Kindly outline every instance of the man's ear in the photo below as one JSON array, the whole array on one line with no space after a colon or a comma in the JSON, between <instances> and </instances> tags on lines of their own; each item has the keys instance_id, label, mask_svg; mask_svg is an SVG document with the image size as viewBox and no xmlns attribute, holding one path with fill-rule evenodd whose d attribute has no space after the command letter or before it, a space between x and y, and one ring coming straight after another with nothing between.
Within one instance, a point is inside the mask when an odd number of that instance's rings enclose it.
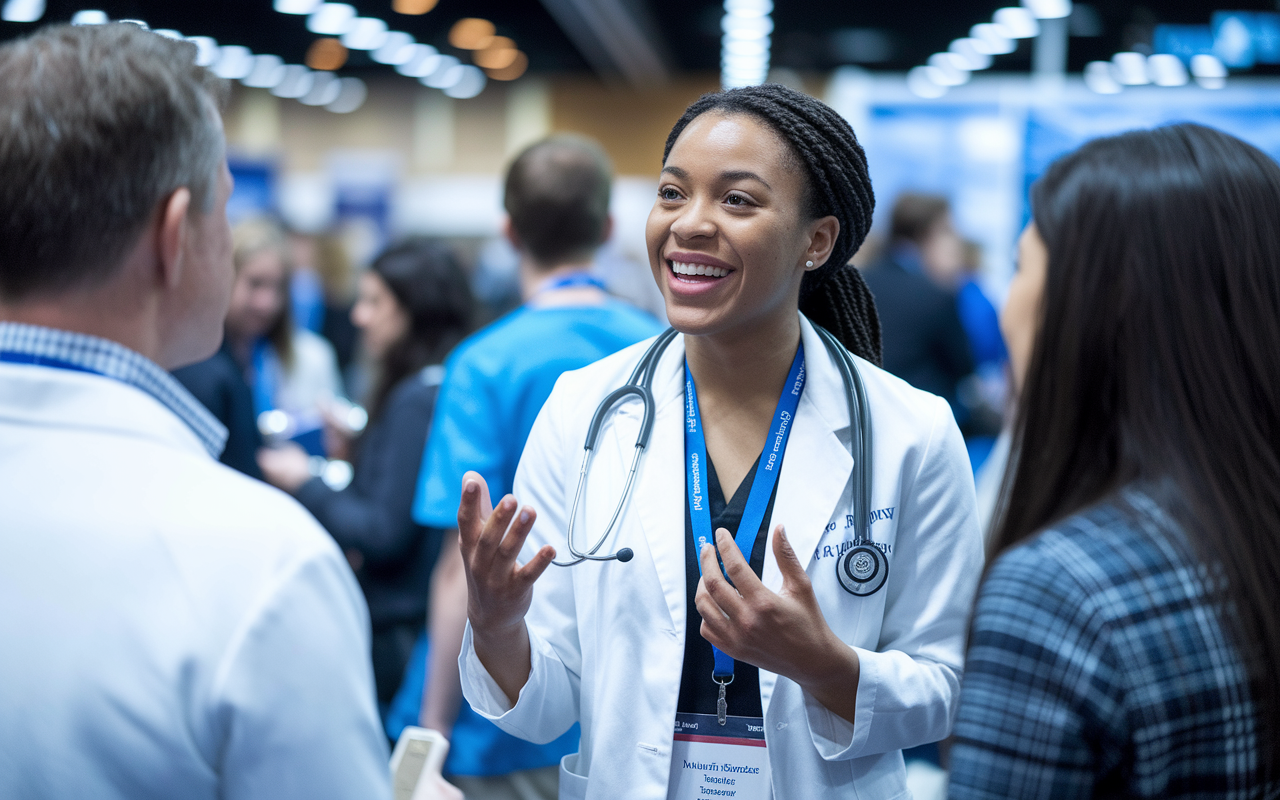
<instances>
[{"instance_id":1,"label":"man's ear","mask_svg":"<svg viewBox=\"0 0 1280 800\"><path fill-rule=\"evenodd\" d=\"M606 218L601 237L601 244L608 242L612 235L614 227L614 218L610 213Z\"/></svg>"},{"instance_id":2,"label":"man's ear","mask_svg":"<svg viewBox=\"0 0 1280 800\"><path fill-rule=\"evenodd\" d=\"M162 205L159 222L158 241L160 279L165 287L172 289L178 285L182 276L185 239L189 235L188 217L191 201L191 192L185 187L181 187L173 191Z\"/></svg>"},{"instance_id":3,"label":"man's ear","mask_svg":"<svg viewBox=\"0 0 1280 800\"><path fill-rule=\"evenodd\" d=\"M502 228L502 234L516 251L522 251L521 242L509 215L503 217Z\"/></svg>"}]
</instances>

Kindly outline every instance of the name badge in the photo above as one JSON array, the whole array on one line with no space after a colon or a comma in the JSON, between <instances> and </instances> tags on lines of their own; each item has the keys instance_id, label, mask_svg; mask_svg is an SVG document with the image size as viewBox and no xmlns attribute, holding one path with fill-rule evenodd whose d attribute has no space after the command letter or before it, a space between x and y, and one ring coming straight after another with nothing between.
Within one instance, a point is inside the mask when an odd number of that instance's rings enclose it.
<instances>
[{"instance_id":1,"label":"name badge","mask_svg":"<svg viewBox=\"0 0 1280 800\"><path fill-rule=\"evenodd\" d=\"M770 771L762 718L728 716L725 725L720 725L715 715L684 713L677 713L675 722L671 777L669 783L668 800L690 800L710 798L739 798L743 800L768 800L771 796Z\"/></svg>"}]
</instances>

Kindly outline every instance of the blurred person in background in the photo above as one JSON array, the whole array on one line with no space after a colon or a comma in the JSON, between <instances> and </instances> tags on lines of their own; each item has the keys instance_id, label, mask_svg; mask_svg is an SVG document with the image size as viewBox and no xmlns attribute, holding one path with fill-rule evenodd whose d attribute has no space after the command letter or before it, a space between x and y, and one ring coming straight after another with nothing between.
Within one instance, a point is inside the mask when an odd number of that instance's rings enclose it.
<instances>
[{"instance_id":1,"label":"blurred person in background","mask_svg":"<svg viewBox=\"0 0 1280 800\"><path fill-rule=\"evenodd\" d=\"M206 358L217 349L234 279L226 204L232 188L219 112L227 85L195 64L196 48L126 23L51 27L0 47L0 346L0 642L0 796L27 800L82 799L299 800L389 798L388 754L374 705L367 608L341 552L304 509L277 491L215 462L227 431L165 371Z\"/></svg>"},{"instance_id":2,"label":"blurred person in background","mask_svg":"<svg viewBox=\"0 0 1280 800\"><path fill-rule=\"evenodd\" d=\"M311 473L308 454L294 443L260 451L258 458L266 480L299 498L345 552L368 601L373 628L372 655L379 702L388 705L399 686L412 649L426 622L429 581L439 551L441 531L416 524L411 514L420 463L444 370L441 365L448 352L469 332L473 303L466 275L451 252L435 242L412 241L387 249L360 278L359 294L351 315L378 376L368 401L370 423L352 444L341 422L333 428L340 441L331 451L336 457L346 457L349 443L354 445L354 476L349 486L337 492Z\"/></svg>"},{"instance_id":3,"label":"blurred person in background","mask_svg":"<svg viewBox=\"0 0 1280 800\"><path fill-rule=\"evenodd\" d=\"M1280 796L1280 609L1280 357L1280 166L1253 146L1207 127L1183 124L1096 140L1054 163L1031 190L1032 218L1019 243L1019 265L1001 319L1019 392L1011 460L999 511L995 559L979 591L951 760L951 798L1259 798Z\"/></svg>"},{"instance_id":4,"label":"blurred person in background","mask_svg":"<svg viewBox=\"0 0 1280 800\"><path fill-rule=\"evenodd\" d=\"M578 369L662 330L655 319L613 298L589 272L596 251L610 234L609 203L613 169L599 145L581 137L554 136L527 147L510 165L505 181L506 236L521 255L519 270L524 305L468 339L450 356L434 423L423 458L414 516L421 525L449 529L432 586L429 658L410 663L426 669L425 698L421 700L421 724L453 736L446 772L470 798L556 798L560 758L578 749L577 727L547 745L537 745L508 735L470 709L462 700L458 663L467 611L467 587L456 531L463 477L469 470L483 474L497 497L511 489L518 460L537 414L563 371ZM416 714L423 680L406 676L406 693L396 702Z\"/></svg>"},{"instance_id":5,"label":"blurred person in background","mask_svg":"<svg viewBox=\"0 0 1280 800\"><path fill-rule=\"evenodd\" d=\"M334 398L342 394L342 386L333 347L319 335L294 324L289 293L290 269L288 242L281 228L268 220L248 220L234 228L236 279L225 324L227 344L233 357L241 366L252 389L256 416L278 408L295 418L318 421L322 409Z\"/></svg>"},{"instance_id":6,"label":"blurred person in background","mask_svg":"<svg viewBox=\"0 0 1280 800\"><path fill-rule=\"evenodd\" d=\"M948 201L943 197L906 192L899 196L892 210L889 240L885 255L863 274L876 302L882 328L884 368L918 388L942 397L950 402L963 429L968 416L959 404L959 384L975 370L963 324L957 311L955 294L936 285L931 276L957 273L963 260L963 244L953 225Z\"/></svg>"},{"instance_id":7,"label":"blurred person in background","mask_svg":"<svg viewBox=\"0 0 1280 800\"><path fill-rule=\"evenodd\" d=\"M236 276L221 349L208 360L173 371L174 376L229 429L228 443L220 458L223 463L255 478L263 477L255 457L263 442L260 422L263 414L277 408L302 419L311 433L308 443L313 454L321 454L320 420L330 401L342 391L332 347L322 337L293 325L287 290L289 278L286 241L279 226L264 220L250 220L235 227L233 234Z\"/></svg>"}]
</instances>

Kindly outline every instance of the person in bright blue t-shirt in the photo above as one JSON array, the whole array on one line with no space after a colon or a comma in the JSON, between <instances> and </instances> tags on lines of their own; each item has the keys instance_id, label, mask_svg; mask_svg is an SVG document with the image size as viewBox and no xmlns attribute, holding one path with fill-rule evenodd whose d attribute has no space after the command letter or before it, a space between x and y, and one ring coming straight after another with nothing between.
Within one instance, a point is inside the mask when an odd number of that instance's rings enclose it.
<instances>
[{"instance_id":1,"label":"person in bright blue t-shirt","mask_svg":"<svg viewBox=\"0 0 1280 800\"><path fill-rule=\"evenodd\" d=\"M418 710L412 699L426 687L420 714L421 724L452 736L446 771L469 798L557 797L559 759L577 750L578 728L548 745L536 745L509 736L473 712L462 699L457 664L466 618L467 589L455 531L463 476L470 469L483 475L495 497L510 491L523 447L537 415L561 373L582 367L662 331L653 317L612 298L588 271L595 251L608 237L611 227L608 209L612 168L598 145L579 137L555 136L530 146L514 160L506 179L504 203L509 216L505 233L521 254L520 279L524 305L463 342L450 357L423 460L413 515L420 524L449 529L433 581L428 643L421 642L387 727L393 736Z\"/></svg>"}]
</instances>

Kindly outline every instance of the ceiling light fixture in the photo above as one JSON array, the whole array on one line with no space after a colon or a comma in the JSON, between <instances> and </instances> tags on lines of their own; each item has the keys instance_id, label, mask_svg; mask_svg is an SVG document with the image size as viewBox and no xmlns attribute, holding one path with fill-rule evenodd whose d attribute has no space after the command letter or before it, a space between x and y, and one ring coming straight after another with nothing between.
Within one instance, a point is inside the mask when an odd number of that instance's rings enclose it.
<instances>
[{"instance_id":1,"label":"ceiling light fixture","mask_svg":"<svg viewBox=\"0 0 1280 800\"><path fill-rule=\"evenodd\" d=\"M1087 64L1084 73L1084 81L1087 87L1096 93L1105 95L1121 93L1123 86L1116 80L1113 71L1113 65L1106 61L1094 61Z\"/></svg>"},{"instance_id":2,"label":"ceiling light fixture","mask_svg":"<svg viewBox=\"0 0 1280 800\"><path fill-rule=\"evenodd\" d=\"M1029 11L1038 19L1057 19L1069 17L1072 12L1072 0L1021 0L1021 6Z\"/></svg>"},{"instance_id":3,"label":"ceiling light fixture","mask_svg":"<svg viewBox=\"0 0 1280 800\"><path fill-rule=\"evenodd\" d=\"M348 32L354 24L357 17L355 9L350 5L343 3L335 3L327 2L322 4L308 16L306 27L311 32L324 35L340 36Z\"/></svg>"},{"instance_id":4,"label":"ceiling light fixture","mask_svg":"<svg viewBox=\"0 0 1280 800\"><path fill-rule=\"evenodd\" d=\"M462 77L462 73L453 71L455 67L460 67L460 62L456 57L448 55L440 55L434 63L434 69L419 79L422 84L431 88L444 89L450 87Z\"/></svg>"},{"instance_id":5,"label":"ceiling light fixture","mask_svg":"<svg viewBox=\"0 0 1280 800\"><path fill-rule=\"evenodd\" d=\"M285 67L281 58L275 55L263 54L254 57L252 68L249 73L242 81L244 85L250 87L272 89L285 79Z\"/></svg>"},{"instance_id":6,"label":"ceiling light fixture","mask_svg":"<svg viewBox=\"0 0 1280 800\"><path fill-rule=\"evenodd\" d=\"M26 23L35 22L42 18L46 10L46 0L7 0L0 12L0 18L7 22Z\"/></svg>"},{"instance_id":7,"label":"ceiling light fixture","mask_svg":"<svg viewBox=\"0 0 1280 800\"><path fill-rule=\"evenodd\" d=\"M90 25L105 24L109 21L109 17L104 11L98 10L82 10L75 13L71 20L71 25Z\"/></svg>"},{"instance_id":8,"label":"ceiling light fixture","mask_svg":"<svg viewBox=\"0 0 1280 800\"><path fill-rule=\"evenodd\" d=\"M375 62L394 66L406 63L413 57L415 40L411 35L398 31L391 31L382 45L371 53L371 57Z\"/></svg>"},{"instance_id":9,"label":"ceiling light fixture","mask_svg":"<svg viewBox=\"0 0 1280 800\"><path fill-rule=\"evenodd\" d=\"M493 23L487 20L478 18L464 18L457 21L452 27L448 36L448 40L451 45L460 49L473 50L481 50L489 46L495 37L496 29Z\"/></svg>"},{"instance_id":10,"label":"ceiling light fixture","mask_svg":"<svg viewBox=\"0 0 1280 800\"><path fill-rule=\"evenodd\" d=\"M281 81L270 90L272 94L282 98L295 99L302 97L309 93L314 81L312 72L306 67L301 65L286 65L284 69L284 75Z\"/></svg>"},{"instance_id":11,"label":"ceiling light fixture","mask_svg":"<svg viewBox=\"0 0 1280 800\"><path fill-rule=\"evenodd\" d=\"M429 12L436 7L438 0L393 0L392 7L394 12L406 15L421 15Z\"/></svg>"},{"instance_id":12,"label":"ceiling light fixture","mask_svg":"<svg viewBox=\"0 0 1280 800\"><path fill-rule=\"evenodd\" d=\"M321 4L324 0L274 0L273 6L274 10L280 13L299 15L308 15L314 12Z\"/></svg>"},{"instance_id":13,"label":"ceiling light fixture","mask_svg":"<svg viewBox=\"0 0 1280 800\"><path fill-rule=\"evenodd\" d=\"M348 50L339 40L332 38L322 38L314 41L309 47L306 53L305 60L306 65L312 69L324 71L334 71L345 65L348 59Z\"/></svg>"},{"instance_id":14,"label":"ceiling light fixture","mask_svg":"<svg viewBox=\"0 0 1280 800\"><path fill-rule=\"evenodd\" d=\"M436 49L430 45L416 44L412 47L410 57L403 63L396 66L396 71L405 76L416 78L422 78L434 72L441 57Z\"/></svg>"},{"instance_id":15,"label":"ceiling light fixture","mask_svg":"<svg viewBox=\"0 0 1280 800\"><path fill-rule=\"evenodd\" d=\"M360 17L355 19L348 31L341 36L341 43L349 49L368 51L379 49L388 39L388 29L386 23L380 19L369 17Z\"/></svg>"},{"instance_id":16,"label":"ceiling light fixture","mask_svg":"<svg viewBox=\"0 0 1280 800\"><path fill-rule=\"evenodd\" d=\"M1033 38L1039 34L1040 26L1033 14L1025 8L1017 7L1005 7L997 10L993 16L993 21L1003 35L1011 39Z\"/></svg>"},{"instance_id":17,"label":"ceiling light fixture","mask_svg":"<svg viewBox=\"0 0 1280 800\"><path fill-rule=\"evenodd\" d=\"M477 67L469 65L461 65L452 69L450 77L454 82L443 91L446 95L455 99L469 99L478 95L484 88L487 82L486 74ZM453 73L453 70L460 70L460 73Z\"/></svg>"},{"instance_id":18,"label":"ceiling light fixture","mask_svg":"<svg viewBox=\"0 0 1280 800\"><path fill-rule=\"evenodd\" d=\"M489 78L501 81L511 81L519 78L525 73L528 67L528 59L525 53L521 51L516 51L516 58L510 65L502 69L487 69L486 72Z\"/></svg>"}]
</instances>

